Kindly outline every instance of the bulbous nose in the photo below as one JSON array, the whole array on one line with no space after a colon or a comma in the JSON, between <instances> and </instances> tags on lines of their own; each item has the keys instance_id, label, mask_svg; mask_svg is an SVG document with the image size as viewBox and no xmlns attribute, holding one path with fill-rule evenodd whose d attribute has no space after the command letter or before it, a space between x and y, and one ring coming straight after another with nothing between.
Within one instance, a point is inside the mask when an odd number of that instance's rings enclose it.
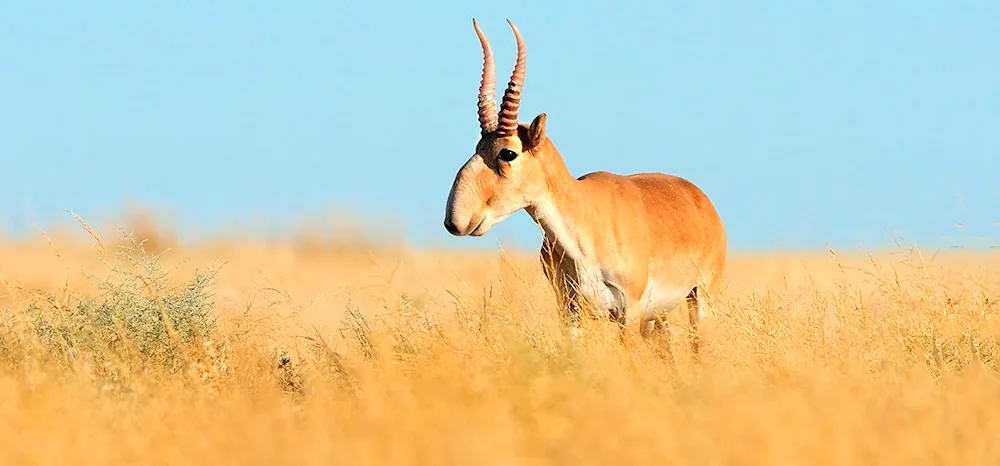
<instances>
[{"instance_id":1,"label":"bulbous nose","mask_svg":"<svg viewBox=\"0 0 1000 466\"><path fill-rule=\"evenodd\" d=\"M449 217L444 220L444 225L447 231L451 234L458 237L460 233L458 228Z\"/></svg>"}]
</instances>

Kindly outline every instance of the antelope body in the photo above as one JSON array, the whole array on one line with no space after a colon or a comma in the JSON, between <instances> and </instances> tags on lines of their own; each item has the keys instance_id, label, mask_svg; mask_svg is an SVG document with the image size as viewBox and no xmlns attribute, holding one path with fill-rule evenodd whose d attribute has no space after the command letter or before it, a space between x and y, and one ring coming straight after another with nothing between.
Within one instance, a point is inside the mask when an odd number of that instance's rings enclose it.
<instances>
[{"instance_id":1,"label":"antelope body","mask_svg":"<svg viewBox=\"0 0 1000 466\"><path fill-rule=\"evenodd\" d=\"M524 209L545 233L540 253L544 272L556 293L567 318L579 317L583 301L607 313L624 328L628 322L638 321L643 339L665 328L662 315L687 300L689 321L695 334L705 297L722 272L726 257L726 233L718 214L705 193L687 179L660 173L621 175L600 171L573 178L558 151L546 134L546 113L538 114L530 124L518 124L518 111L526 67L525 46L519 30L509 21L518 49L516 66L497 113L494 101L495 69L491 47L477 23L472 20L485 56L479 98L479 120L482 133L472 156L458 171L447 200L444 225L455 236L480 236L520 209ZM698 343L696 333L691 344L697 354Z\"/></svg>"}]
</instances>

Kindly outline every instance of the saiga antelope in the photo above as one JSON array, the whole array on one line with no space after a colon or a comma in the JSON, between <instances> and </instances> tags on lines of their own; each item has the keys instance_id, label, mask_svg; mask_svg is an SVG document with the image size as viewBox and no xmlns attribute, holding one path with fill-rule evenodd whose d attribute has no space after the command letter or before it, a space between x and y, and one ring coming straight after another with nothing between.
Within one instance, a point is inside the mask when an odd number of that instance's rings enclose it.
<instances>
[{"instance_id":1,"label":"saiga antelope","mask_svg":"<svg viewBox=\"0 0 1000 466\"><path fill-rule=\"evenodd\" d=\"M559 298L565 316L579 318L580 301L588 301L623 326L637 319L644 340L664 329L663 314L687 300L693 351L698 354L697 328L706 294L722 273L726 258L726 233L718 213L704 192L691 182L680 177L658 173L619 175L600 170L574 179L546 131L546 113L540 113L527 125L517 123L521 93L526 71L526 50L520 31L508 20L517 44L517 61L498 113L495 107L495 65L488 40L473 18L473 24L482 46L484 63L477 110L482 133L472 156L458 171L447 199L444 226L454 236L480 236L523 207L544 233L540 256L545 274Z\"/></svg>"}]
</instances>

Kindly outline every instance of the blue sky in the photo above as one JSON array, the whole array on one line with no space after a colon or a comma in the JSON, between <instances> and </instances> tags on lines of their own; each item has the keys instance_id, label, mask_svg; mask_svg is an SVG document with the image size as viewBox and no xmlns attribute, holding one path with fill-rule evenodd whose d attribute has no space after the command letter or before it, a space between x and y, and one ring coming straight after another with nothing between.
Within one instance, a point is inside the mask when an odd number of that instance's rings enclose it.
<instances>
[{"instance_id":1,"label":"blue sky","mask_svg":"<svg viewBox=\"0 0 1000 466\"><path fill-rule=\"evenodd\" d=\"M849 248L886 245L898 236L928 247L995 245L1000 221L1000 82L1000 2L862 1L816 2L567 2L289 2L34 2L10 0L0 3L0 167L0 223L12 235L66 220L68 208L88 219L116 213L130 201L174 211L182 232L217 231L263 219L276 228L336 205L402 221L412 242L457 247L536 246L540 233L523 211L481 238L451 238L442 226L444 204L454 174L471 153L477 136L476 99L482 57L470 19L477 18L495 47L500 95L514 62L514 42L505 18L518 24L528 47L528 68L521 110L522 122L546 111L549 132L575 175L601 169L619 172L661 171L684 176L701 185L720 209L734 250Z\"/></svg>"}]
</instances>

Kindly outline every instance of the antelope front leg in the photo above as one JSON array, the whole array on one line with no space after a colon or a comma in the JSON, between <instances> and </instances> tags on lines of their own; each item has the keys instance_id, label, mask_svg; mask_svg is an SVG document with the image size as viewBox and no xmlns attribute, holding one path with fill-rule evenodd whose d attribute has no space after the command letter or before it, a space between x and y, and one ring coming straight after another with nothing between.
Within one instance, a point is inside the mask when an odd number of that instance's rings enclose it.
<instances>
[{"instance_id":1,"label":"antelope front leg","mask_svg":"<svg viewBox=\"0 0 1000 466\"><path fill-rule=\"evenodd\" d=\"M577 290L573 283L573 277L570 272L569 264L565 262L563 253L556 248L554 242L547 238L543 240L539 255L543 273L555 295L559 306L559 310L563 325L567 327L571 340L578 340L582 333L581 312Z\"/></svg>"},{"instance_id":2,"label":"antelope front leg","mask_svg":"<svg viewBox=\"0 0 1000 466\"><path fill-rule=\"evenodd\" d=\"M703 298L699 292L699 288L695 286L686 298L686 302L688 309L689 324L690 326L689 335L693 358L697 361L699 358L699 353L701 344L698 326L700 320L703 313Z\"/></svg>"},{"instance_id":3,"label":"antelope front leg","mask_svg":"<svg viewBox=\"0 0 1000 466\"><path fill-rule=\"evenodd\" d=\"M571 340L578 341L582 335L582 319L581 310L575 293L570 293L570 296L563 300L562 309L562 316L563 324L567 327Z\"/></svg>"},{"instance_id":4,"label":"antelope front leg","mask_svg":"<svg viewBox=\"0 0 1000 466\"><path fill-rule=\"evenodd\" d=\"M550 279L557 298L561 322L568 330L570 338L575 341L582 335L582 311L578 294L574 288L570 286L564 274L560 273Z\"/></svg>"}]
</instances>

